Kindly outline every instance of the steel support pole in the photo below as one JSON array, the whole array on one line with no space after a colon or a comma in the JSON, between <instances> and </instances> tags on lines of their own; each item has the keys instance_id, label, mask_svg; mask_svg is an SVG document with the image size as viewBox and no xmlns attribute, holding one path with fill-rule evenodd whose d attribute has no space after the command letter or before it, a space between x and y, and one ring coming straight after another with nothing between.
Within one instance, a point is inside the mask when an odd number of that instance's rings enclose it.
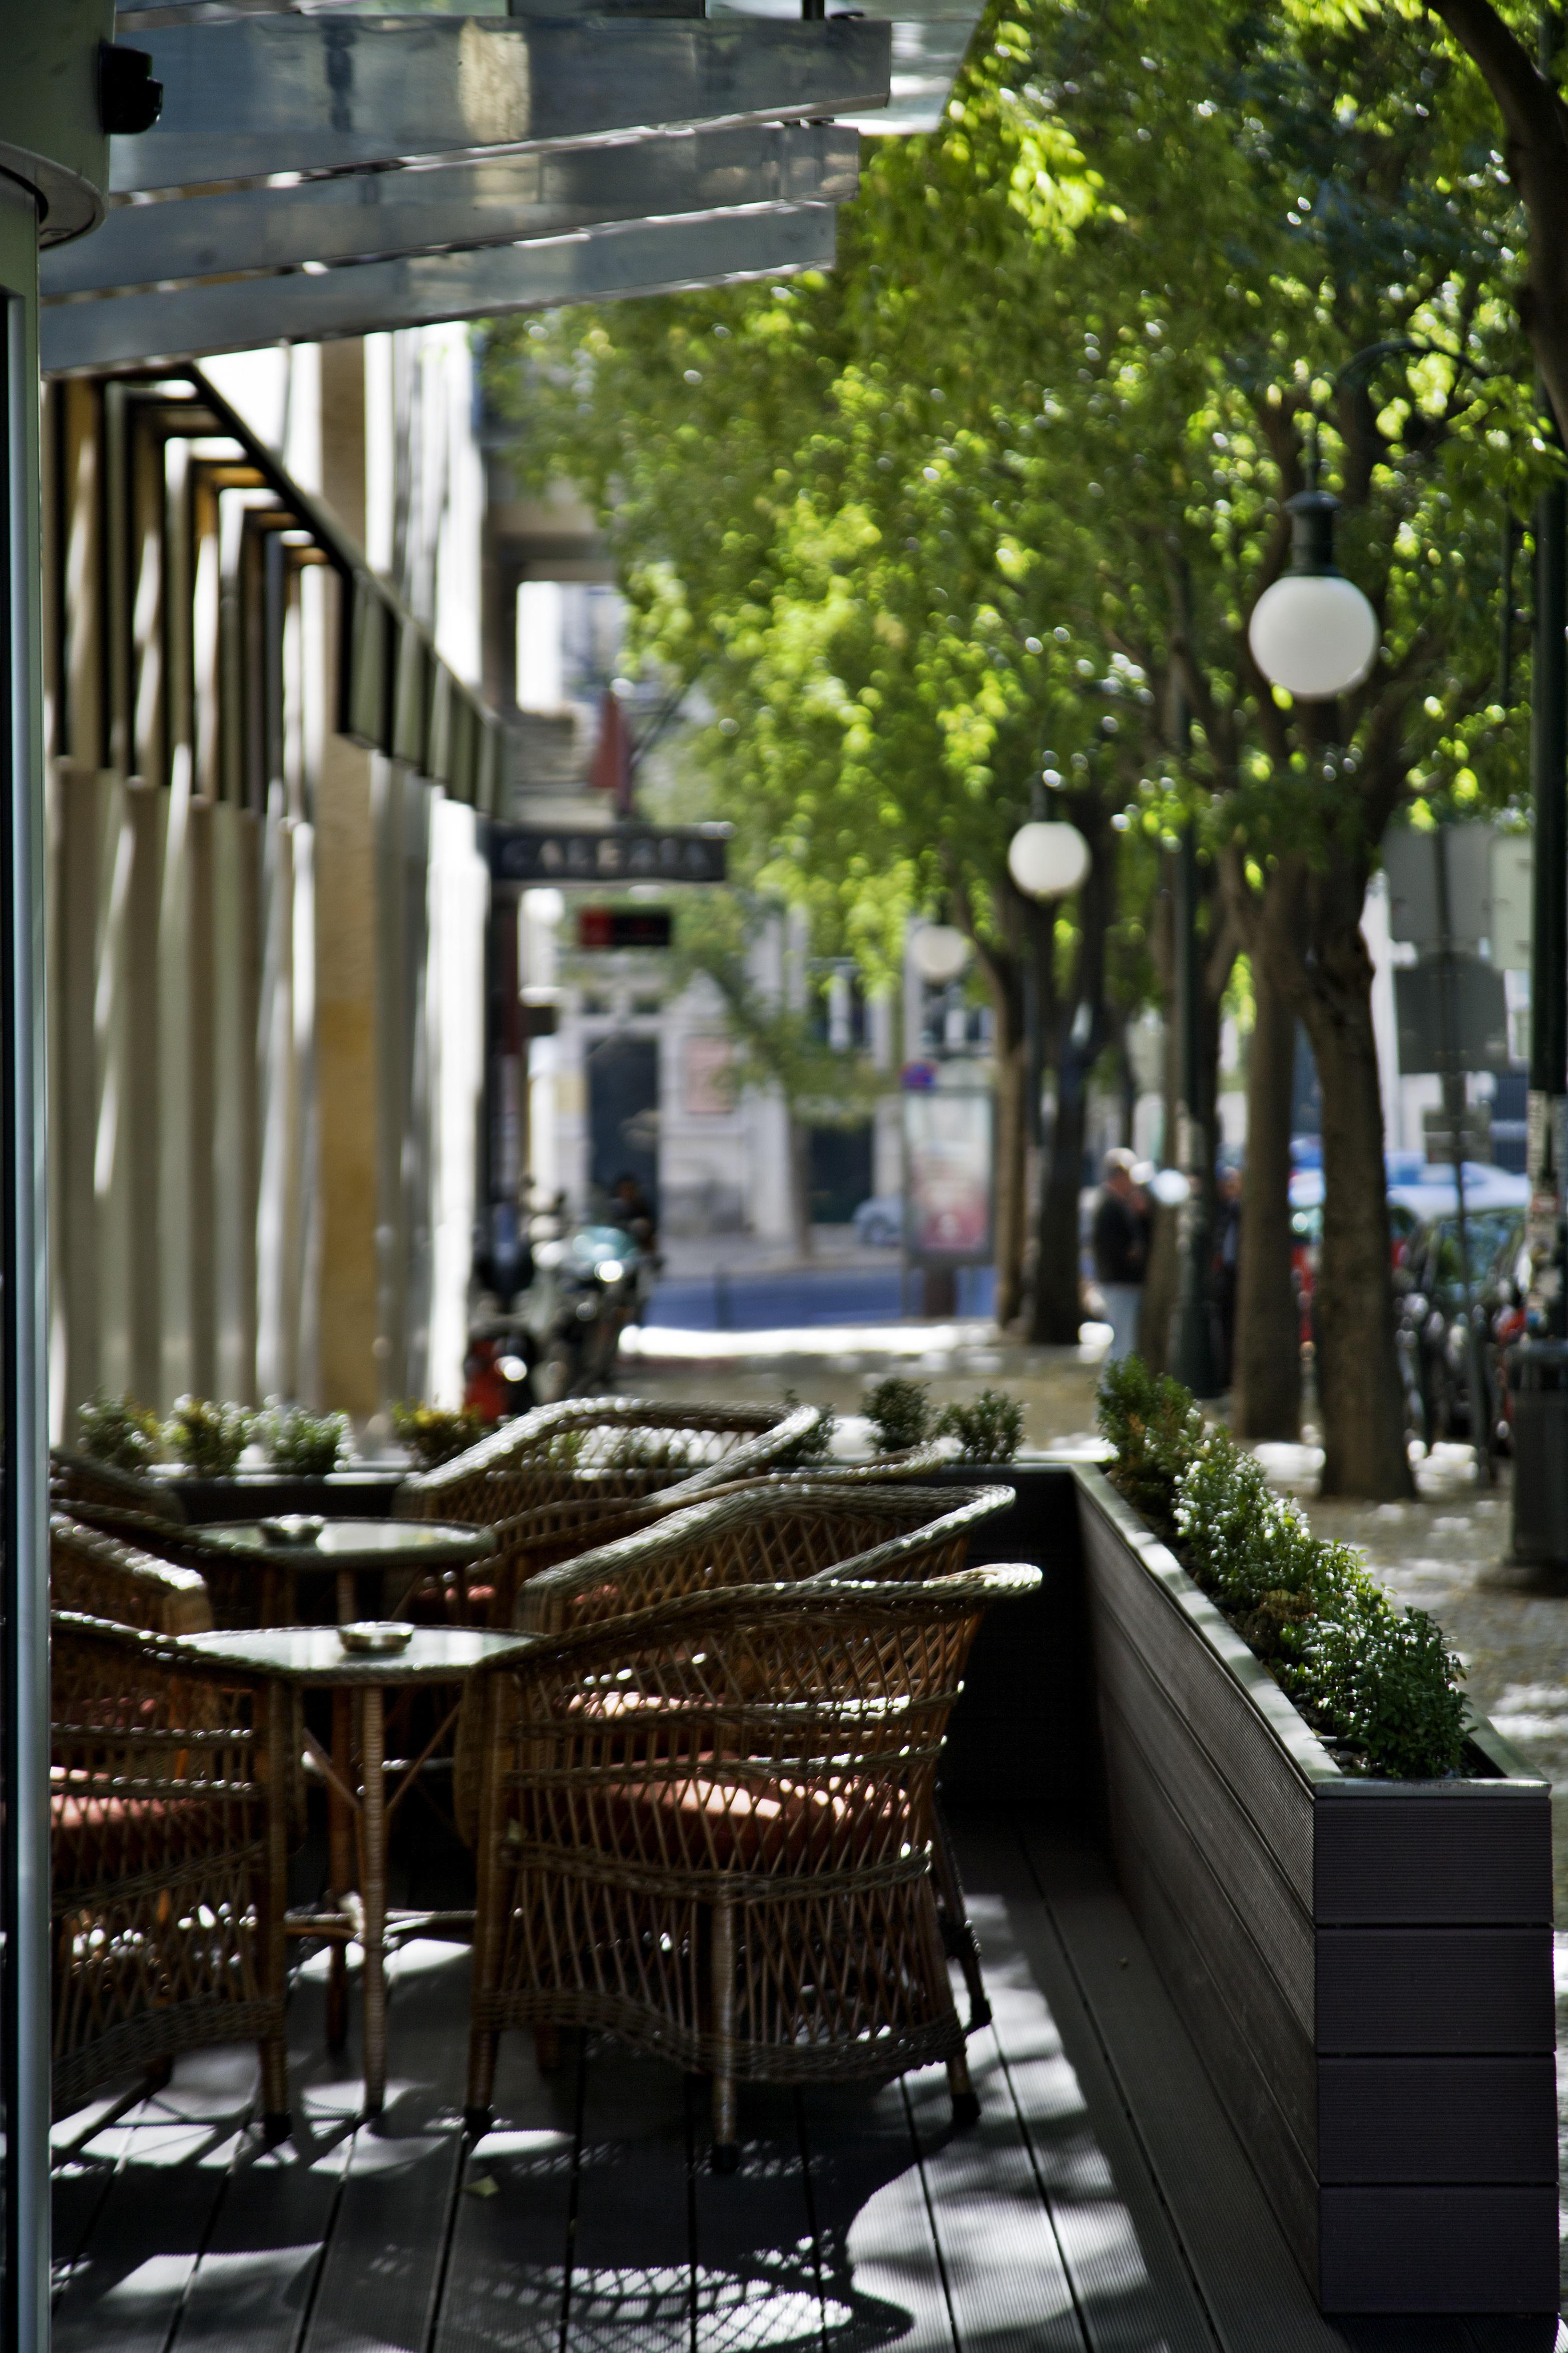
<instances>
[{"instance_id":1,"label":"steel support pole","mask_svg":"<svg viewBox=\"0 0 1568 2353\"><path fill-rule=\"evenodd\" d=\"M1568 490L1555 482L1539 495L1534 511L1534 620L1532 662L1531 769L1534 844L1529 1138L1531 1245L1536 1265L1535 1287L1542 1330L1559 1339L1566 1332L1563 1233L1565 1090L1568 1086Z\"/></svg>"},{"instance_id":2,"label":"steel support pole","mask_svg":"<svg viewBox=\"0 0 1568 2353\"><path fill-rule=\"evenodd\" d=\"M5 2112L5 2277L0 2300L0 2343L21 2353L42 2353L48 2342L50 2094L47 1334L47 1174L44 1091L44 891L37 327L37 209L31 192L0 175L0 346L3 350L5 442L0 503L0 572L5 649L3 684L4 800L0 817L0 1364L4 1460L0 1529L4 1556L0 1640L0 1760L4 1794L3 1872L4 1967L0 1980L0 2043Z\"/></svg>"}]
</instances>

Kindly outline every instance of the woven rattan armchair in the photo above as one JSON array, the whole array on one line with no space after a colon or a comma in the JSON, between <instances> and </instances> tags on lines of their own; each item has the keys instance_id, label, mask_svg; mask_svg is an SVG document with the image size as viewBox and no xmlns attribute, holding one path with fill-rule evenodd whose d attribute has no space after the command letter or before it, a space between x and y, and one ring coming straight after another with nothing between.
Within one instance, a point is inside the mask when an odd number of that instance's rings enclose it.
<instances>
[{"instance_id":1,"label":"woven rattan armchair","mask_svg":"<svg viewBox=\"0 0 1568 2353\"><path fill-rule=\"evenodd\" d=\"M931 1873L935 1771L973 1636L989 1602L1037 1588L1038 1569L1004 1567L913 1584L772 1584L697 1595L554 1638L483 1682L486 1763L480 1831L468 2126L486 2129L499 2032L514 2026L598 2028L713 2079L714 2167L735 2163L738 2084L889 2077L945 2061L959 2121L977 2115L943 1951Z\"/></svg>"},{"instance_id":2,"label":"woven rattan armchair","mask_svg":"<svg viewBox=\"0 0 1568 2353\"><path fill-rule=\"evenodd\" d=\"M710 1485L701 1476L641 1496L567 1496L539 1504L495 1524L496 1553L485 1563L484 1582L469 1584L469 1604L478 1605L481 1593L488 1623L500 1630L513 1625L519 1590L539 1573L622 1537L653 1526L673 1513L689 1508L694 1502L770 1485L786 1493L826 1482L838 1490L913 1482L947 1460L942 1448L931 1446L849 1464L826 1459L807 1471L765 1472Z\"/></svg>"},{"instance_id":3,"label":"woven rattan armchair","mask_svg":"<svg viewBox=\"0 0 1568 2353\"><path fill-rule=\"evenodd\" d=\"M250 1628L260 1622L296 1623L299 1613L296 1578L271 1578L259 1592L253 1565L205 1541L201 1529L156 1515L94 1503L78 1503L66 1508L71 1520L157 1561L195 1572L203 1580L211 1608L210 1623L226 1630ZM117 1615L106 1609L96 1614ZM167 1630L195 1630L182 1627Z\"/></svg>"},{"instance_id":4,"label":"woven rattan armchair","mask_svg":"<svg viewBox=\"0 0 1568 2353\"><path fill-rule=\"evenodd\" d=\"M218 1674L160 1637L58 1611L52 1620L52 1649L53 2080L57 2110L67 2113L107 2080L163 2065L180 2052L202 2045L255 2041L260 2048L263 2115L271 2137L288 2130L284 1952L287 1839L294 1779L293 1718L289 1693L268 1681Z\"/></svg>"},{"instance_id":5,"label":"woven rattan armchair","mask_svg":"<svg viewBox=\"0 0 1568 2353\"><path fill-rule=\"evenodd\" d=\"M201 1631L213 1626L213 1611L205 1581L198 1570L146 1551L134 1542L88 1525L70 1514L57 1511L50 1517L50 1606L170 1637ZM113 1518L143 1533L146 1525L137 1515L116 1514Z\"/></svg>"},{"instance_id":6,"label":"woven rattan armchair","mask_svg":"<svg viewBox=\"0 0 1568 2353\"><path fill-rule=\"evenodd\" d=\"M534 1575L518 1588L511 1622L518 1630L550 1632L635 1611L691 1593L734 1586L785 1583L828 1574L860 1581L913 1582L959 1570L975 1528L1016 1501L1009 1487L932 1488L900 1483L854 1485L826 1473L818 1480L765 1479L729 1487L676 1510L667 1510L645 1527Z\"/></svg>"},{"instance_id":7,"label":"woven rattan armchair","mask_svg":"<svg viewBox=\"0 0 1568 2353\"><path fill-rule=\"evenodd\" d=\"M822 1417L815 1407L748 1407L609 1398L562 1402L517 1418L448 1462L405 1480L397 1493L398 1514L491 1525L554 1502L632 1500L679 1486L692 1493L777 1466L808 1439Z\"/></svg>"},{"instance_id":8,"label":"woven rattan armchair","mask_svg":"<svg viewBox=\"0 0 1568 2353\"><path fill-rule=\"evenodd\" d=\"M56 1448L50 1451L50 1500L69 1508L77 1504L100 1504L152 1514L181 1524L186 1516L183 1504L174 1493L134 1473L70 1449Z\"/></svg>"}]
</instances>

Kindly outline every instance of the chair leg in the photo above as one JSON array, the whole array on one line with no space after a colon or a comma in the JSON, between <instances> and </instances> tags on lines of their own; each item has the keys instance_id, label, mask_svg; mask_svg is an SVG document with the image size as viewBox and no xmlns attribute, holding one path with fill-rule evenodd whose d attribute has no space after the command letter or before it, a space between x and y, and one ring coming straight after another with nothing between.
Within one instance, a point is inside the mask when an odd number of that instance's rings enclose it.
<instances>
[{"instance_id":1,"label":"chair leg","mask_svg":"<svg viewBox=\"0 0 1568 2353\"><path fill-rule=\"evenodd\" d=\"M965 2055L961 2052L947 2061L947 2072L952 2099L953 2122L956 2126L969 2126L978 2122L981 2111L979 2098L973 2088Z\"/></svg>"},{"instance_id":2,"label":"chair leg","mask_svg":"<svg viewBox=\"0 0 1568 2353\"><path fill-rule=\"evenodd\" d=\"M489 2129L491 2119L491 2103L499 2042L499 2032L477 2028L470 2032L468 2077L464 2114L465 2130L474 2138L481 2137Z\"/></svg>"},{"instance_id":3,"label":"chair leg","mask_svg":"<svg viewBox=\"0 0 1568 2353\"><path fill-rule=\"evenodd\" d=\"M279 2036L260 2042L261 2102L264 2139L269 2148L289 2138L292 2131L289 2100L286 2041Z\"/></svg>"},{"instance_id":4,"label":"chair leg","mask_svg":"<svg viewBox=\"0 0 1568 2353\"><path fill-rule=\"evenodd\" d=\"M738 2095L733 2069L735 1986L735 1911L732 1903L715 1903L711 1917L712 2035L716 2048L712 2095L712 2170L717 2174L733 2173L738 2168Z\"/></svg>"},{"instance_id":5,"label":"chair leg","mask_svg":"<svg viewBox=\"0 0 1568 2353\"><path fill-rule=\"evenodd\" d=\"M506 1876L497 1864L496 1787L500 1760L496 1753L499 1744L500 1676L493 1674L483 1678L481 1757L483 1764L476 1840L477 1882L471 1997L477 2010L482 1997L495 1992L500 1974ZM475 2025L470 2031L468 2084L465 2109L465 2128L477 2139L489 2129L500 2031Z\"/></svg>"},{"instance_id":6,"label":"chair leg","mask_svg":"<svg viewBox=\"0 0 1568 2353\"><path fill-rule=\"evenodd\" d=\"M978 1945L970 1921L945 1823L939 1810L934 1816L931 1865L944 1950L949 1959L958 1960L971 2002L967 2031L976 2032L992 2022L992 2012L984 1987Z\"/></svg>"}]
</instances>

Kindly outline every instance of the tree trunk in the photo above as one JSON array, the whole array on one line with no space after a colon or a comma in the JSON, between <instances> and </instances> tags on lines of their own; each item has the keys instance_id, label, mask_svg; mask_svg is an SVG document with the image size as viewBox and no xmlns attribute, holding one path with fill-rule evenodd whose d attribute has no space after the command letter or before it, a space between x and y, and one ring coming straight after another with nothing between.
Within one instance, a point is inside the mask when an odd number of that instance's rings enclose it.
<instances>
[{"instance_id":1,"label":"tree trunk","mask_svg":"<svg viewBox=\"0 0 1568 2353\"><path fill-rule=\"evenodd\" d=\"M1079 1265L1079 1205L1087 1112L1087 1074L1078 1052L1069 1044L1063 1055L1058 1076L1055 1116L1041 1194L1029 1339L1039 1345L1076 1345L1083 1314Z\"/></svg>"},{"instance_id":2,"label":"tree trunk","mask_svg":"<svg viewBox=\"0 0 1568 2353\"><path fill-rule=\"evenodd\" d=\"M996 1054L994 1214L995 1322L1005 1328L1019 1315L1022 1303L1022 1274L1026 1220L1026 1166L1028 1075L1026 1048L1014 990L994 985Z\"/></svg>"},{"instance_id":3,"label":"tree trunk","mask_svg":"<svg viewBox=\"0 0 1568 2353\"><path fill-rule=\"evenodd\" d=\"M791 1220L795 1250L798 1261L806 1261L814 1256L810 1196L810 1127L791 1111L788 1116L788 1143Z\"/></svg>"},{"instance_id":4,"label":"tree trunk","mask_svg":"<svg viewBox=\"0 0 1568 2353\"><path fill-rule=\"evenodd\" d=\"M1170 1368L1173 1320L1180 1289L1179 1222L1177 1212L1150 1198L1149 1202L1149 1250L1139 1319L1138 1350L1150 1370L1159 1375ZM1169 856L1163 860L1167 881L1160 900L1163 921L1153 928L1152 941L1162 996L1166 1010L1163 1037L1162 1133L1158 1158L1162 1166L1176 1165L1179 1155L1177 1121L1180 1040L1175 976L1174 898L1170 881L1174 862Z\"/></svg>"},{"instance_id":5,"label":"tree trunk","mask_svg":"<svg viewBox=\"0 0 1568 2353\"><path fill-rule=\"evenodd\" d=\"M1247 1072L1247 1142L1239 1233L1233 1391L1233 1427L1237 1438L1255 1440L1294 1440L1300 1436L1300 1357L1298 1305L1291 1276L1290 1142L1295 1027L1294 1008L1273 983L1263 958L1251 965L1256 1011Z\"/></svg>"},{"instance_id":6,"label":"tree trunk","mask_svg":"<svg viewBox=\"0 0 1568 2353\"><path fill-rule=\"evenodd\" d=\"M1394 1501L1414 1493L1405 1438L1404 1393L1396 1359L1381 1099L1371 1004L1372 965L1360 926L1366 881L1365 858L1334 844L1323 867L1310 871L1300 855L1281 860L1271 879L1263 920L1256 929L1275 985L1293 1001L1310 1032L1321 1091L1324 1211L1317 1288L1318 1392L1325 1450L1322 1493Z\"/></svg>"},{"instance_id":7,"label":"tree trunk","mask_svg":"<svg viewBox=\"0 0 1568 2353\"><path fill-rule=\"evenodd\" d=\"M1179 1295L1180 1268L1179 1244L1180 1211L1151 1199L1149 1212L1150 1246L1138 1327L1138 1351L1150 1371L1158 1374L1170 1369L1173 1320Z\"/></svg>"},{"instance_id":8,"label":"tree trunk","mask_svg":"<svg viewBox=\"0 0 1568 2353\"><path fill-rule=\"evenodd\" d=\"M1371 1007L1372 965L1359 927L1341 941L1303 1010L1318 1068L1322 1107L1324 1187L1323 1229L1317 1291L1317 1382L1325 1447L1322 1493L1383 1500L1401 1499L1414 1493L1405 1433L1404 1395L1396 1357L1381 1093Z\"/></svg>"}]
</instances>

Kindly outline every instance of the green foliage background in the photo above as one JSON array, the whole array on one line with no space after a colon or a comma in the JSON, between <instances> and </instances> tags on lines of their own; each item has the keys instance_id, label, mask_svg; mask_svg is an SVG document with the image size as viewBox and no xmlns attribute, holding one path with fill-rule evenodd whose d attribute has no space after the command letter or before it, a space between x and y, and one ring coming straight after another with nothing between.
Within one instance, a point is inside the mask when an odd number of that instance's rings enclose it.
<instances>
[{"instance_id":1,"label":"green foliage background","mask_svg":"<svg viewBox=\"0 0 1568 2353\"><path fill-rule=\"evenodd\" d=\"M1507 805L1523 790L1525 649L1499 699L1503 517L1521 524L1545 458L1511 298L1520 224L1485 90L1420 14L1152 0L993 0L939 132L868 144L862 196L844 213L835 273L510 323L489 337L490 398L519 419L523 470L574 475L604 512L634 611L637 656L700 685L712 715L690 747L713 807L737 821L744 870L812 906L819 940L889 970L908 906L955 891L984 937L1005 937L1004 854L1047 751L1068 787L1085 785L1095 723L1109 712L1118 733L1099 776L1122 833L1111 985L1125 998L1149 988L1145 933L1158 845L1184 814L1258 885L1272 857L1333 838L1368 851L1402 800L1463 812ZM1348 752L1331 757L1250 666L1244 623L1286 553L1279 499L1301 484L1301 419L1319 409L1325 479L1345 501L1342 559L1380 609L1386 649L1372 681L1344 710ZM1170 682L1186 653L1200 722L1188 757L1173 726ZM1404 338L1433 348L1387 352L1353 385L1333 383L1354 352Z\"/></svg>"}]
</instances>

